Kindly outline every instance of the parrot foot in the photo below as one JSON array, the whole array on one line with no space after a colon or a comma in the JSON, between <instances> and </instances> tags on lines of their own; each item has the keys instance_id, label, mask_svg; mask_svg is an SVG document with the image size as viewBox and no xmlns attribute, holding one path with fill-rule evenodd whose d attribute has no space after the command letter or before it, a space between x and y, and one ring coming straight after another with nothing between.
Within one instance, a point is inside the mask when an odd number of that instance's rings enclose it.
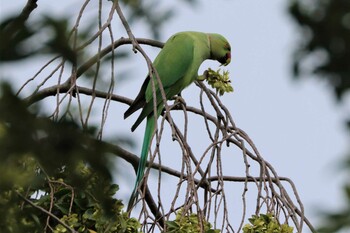
<instances>
[{"instance_id":1,"label":"parrot foot","mask_svg":"<svg viewBox=\"0 0 350 233\"><path fill-rule=\"evenodd\" d=\"M175 100L174 105L182 105L186 107L186 103L185 100L180 96L182 95L176 95L178 96L174 97L174 102Z\"/></svg>"},{"instance_id":2,"label":"parrot foot","mask_svg":"<svg viewBox=\"0 0 350 233\"><path fill-rule=\"evenodd\" d=\"M209 76L209 71L207 70L206 69L203 73L203 75L199 75L197 78L198 81L202 81L206 80Z\"/></svg>"}]
</instances>

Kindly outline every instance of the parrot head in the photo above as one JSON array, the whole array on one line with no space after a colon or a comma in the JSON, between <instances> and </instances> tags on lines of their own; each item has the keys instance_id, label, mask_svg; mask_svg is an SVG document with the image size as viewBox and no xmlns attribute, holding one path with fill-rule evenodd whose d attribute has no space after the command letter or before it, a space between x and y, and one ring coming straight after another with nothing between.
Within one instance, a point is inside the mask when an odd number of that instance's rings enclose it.
<instances>
[{"instance_id":1,"label":"parrot head","mask_svg":"<svg viewBox=\"0 0 350 233\"><path fill-rule=\"evenodd\" d=\"M219 61L221 64L225 66L229 64L231 60L231 48L229 43L222 35L213 33L209 33L208 36L209 36L210 48L211 59Z\"/></svg>"}]
</instances>

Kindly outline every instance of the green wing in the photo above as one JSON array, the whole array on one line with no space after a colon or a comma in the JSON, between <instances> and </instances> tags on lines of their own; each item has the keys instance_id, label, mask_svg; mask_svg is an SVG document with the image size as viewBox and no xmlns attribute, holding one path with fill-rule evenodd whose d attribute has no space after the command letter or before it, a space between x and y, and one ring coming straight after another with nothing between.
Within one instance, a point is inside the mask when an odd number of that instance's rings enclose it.
<instances>
[{"instance_id":1,"label":"green wing","mask_svg":"<svg viewBox=\"0 0 350 233\"><path fill-rule=\"evenodd\" d=\"M176 34L169 39L155 60L153 64L157 71L163 86L164 90L170 92L169 88L173 88L178 89L176 86L177 81L181 80L186 74L189 70L193 61L194 55L194 39L190 37L183 34ZM153 97L152 86L150 82L146 90L146 101L148 104ZM155 81L157 91L158 89L158 85ZM167 98L171 98L173 96L167 96ZM172 94L175 95L179 92Z\"/></svg>"},{"instance_id":2,"label":"green wing","mask_svg":"<svg viewBox=\"0 0 350 233\"><path fill-rule=\"evenodd\" d=\"M168 40L163 48L153 63L158 73L158 75L162 83L167 100L182 91L185 86L186 80L184 79L190 70L193 61L194 53L194 42L193 38L179 34L176 34ZM145 118L153 112L153 97L152 84L149 77L146 81L148 83L145 91L144 96L140 97L138 103L142 101L143 107L142 111L138 118L132 127L133 132L143 120ZM156 92L157 108L161 108L163 100L155 77L153 77ZM133 111L136 111L135 107L139 107L135 102ZM141 88L142 93L145 89ZM127 113L130 114L131 110Z\"/></svg>"}]
</instances>

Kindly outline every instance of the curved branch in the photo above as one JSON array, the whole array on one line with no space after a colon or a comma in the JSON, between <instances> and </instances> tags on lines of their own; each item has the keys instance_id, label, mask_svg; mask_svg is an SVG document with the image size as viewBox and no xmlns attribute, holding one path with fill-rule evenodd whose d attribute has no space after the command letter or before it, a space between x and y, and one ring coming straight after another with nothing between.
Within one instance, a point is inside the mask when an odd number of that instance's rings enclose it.
<instances>
[{"instance_id":1,"label":"curved branch","mask_svg":"<svg viewBox=\"0 0 350 233\"><path fill-rule=\"evenodd\" d=\"M72 74L63 84L58 85L54 85L50 87L45 88L35 93L24 99L24 100L29 106L36 102L37 102L49 96L53 96L57 93L65 93L72 89L71 85L71 81L73 77L77 79L85 72L98 62L100 60L114 49L118 48L119 46L132 43L131 39L125 38L120 38L110 45L101 50L101 51L92 57L82 65L78 67L76 74ZM163 47L164 43L154 40L142 38L138 38L136 39L140 44L144 44L156 47L161 48Z\"/></svg>"},{"instance_id":2,"label":"curved branch","mask_svg":"<svg viewBox=\"0 0 350 233\"><path fill-rule=\"evenodd\" d=\"M77 69L77 77L79 77L86 71L102 58L109 53L114 49L115 49L122 45L128 44L132 44L133 42L131 39L122 37L114 42L114 43L108 46L103 49L98 53L92 57L86 62ZM135 39L138 43L147 45L159 48L162 48L164 45L164 43L154 40L143 38L135 38Z\"/></svg>"}]
</instances>

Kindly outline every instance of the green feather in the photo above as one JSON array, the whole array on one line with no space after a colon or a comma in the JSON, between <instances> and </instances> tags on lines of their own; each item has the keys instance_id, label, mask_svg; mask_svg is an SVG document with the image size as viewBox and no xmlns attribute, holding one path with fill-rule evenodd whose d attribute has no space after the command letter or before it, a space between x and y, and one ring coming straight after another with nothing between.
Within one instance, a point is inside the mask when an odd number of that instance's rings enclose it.
<instances>
[{"instance_id":1,"label":"green feather","mask_svg":"<svg viewBox=\"0 0 350 233\"><path fill-rule=\"evenodd\" d=\"M132 208L136 199L137 199L138 194L137 190L139 185L143 178L146 166L148 154L150 144L154 131L155 127L155 119L153 115L150 115L147 119L143 142L141 153L140 161L138 167L135 185L128 203L127 211L129 212Z\"/></svg>"}]
</instances>

